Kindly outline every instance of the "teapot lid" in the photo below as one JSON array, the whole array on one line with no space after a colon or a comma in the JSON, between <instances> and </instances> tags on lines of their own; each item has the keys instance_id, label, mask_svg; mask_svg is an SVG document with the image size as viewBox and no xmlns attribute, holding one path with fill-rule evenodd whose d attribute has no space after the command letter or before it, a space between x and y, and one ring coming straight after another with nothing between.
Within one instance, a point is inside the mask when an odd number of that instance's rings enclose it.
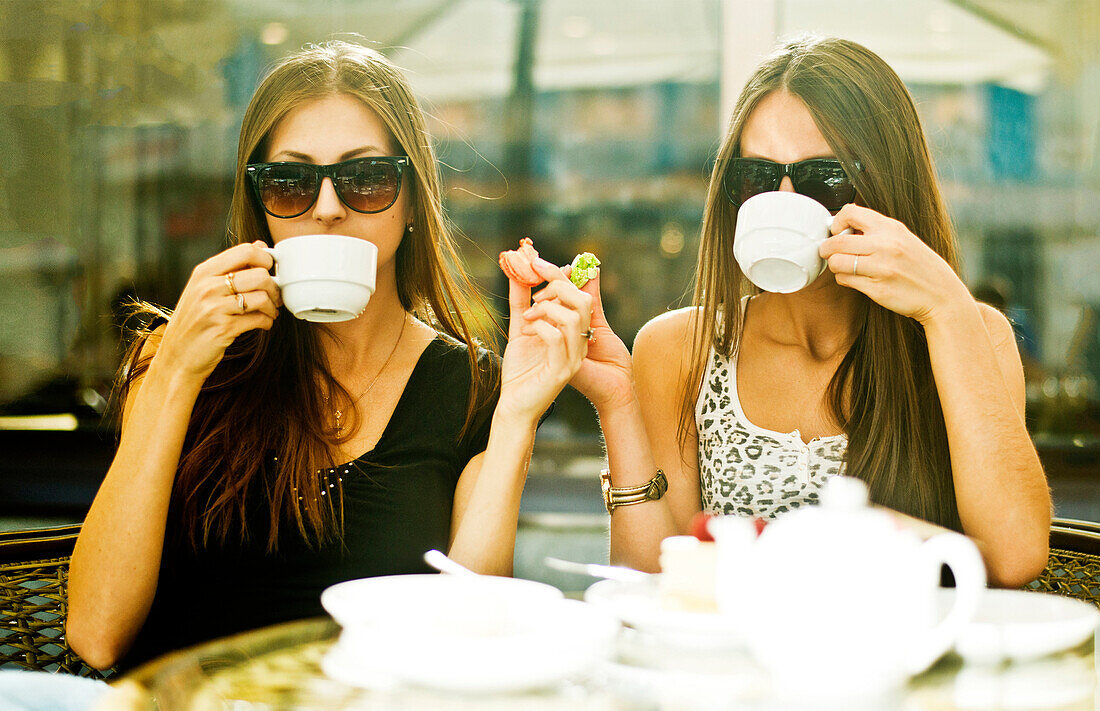
<instances>
[{"instance_id":1,"label":"teapot lid","mask_svg":"<svg viewBox=\"0 0 1100 711\"><path fill-rule=\"evenodd\" d=\"M855 477L836 475L828 478L821 492L821 505L835 511L851 511L866 508L869 503L869 495L866 483Z\"/></svg>"}]
</instances>

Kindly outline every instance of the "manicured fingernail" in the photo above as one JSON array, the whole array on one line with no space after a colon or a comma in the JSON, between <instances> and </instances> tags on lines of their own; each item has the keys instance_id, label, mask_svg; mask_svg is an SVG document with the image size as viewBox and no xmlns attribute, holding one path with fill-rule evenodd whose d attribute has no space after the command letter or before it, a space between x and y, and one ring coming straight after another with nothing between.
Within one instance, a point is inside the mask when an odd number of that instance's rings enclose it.
<instances>
[{"instance_id":1,"label":"manicured fingernail","mask_svg":"<svg viewBox=\"0 0 1100 711\"><path fill-rule=\"evenodd\" d=\"M541 267L545 269L550 268L556 269L557 267L543 258L539 257L534 260L534 263Z\"/></svg>"}]
</instances>

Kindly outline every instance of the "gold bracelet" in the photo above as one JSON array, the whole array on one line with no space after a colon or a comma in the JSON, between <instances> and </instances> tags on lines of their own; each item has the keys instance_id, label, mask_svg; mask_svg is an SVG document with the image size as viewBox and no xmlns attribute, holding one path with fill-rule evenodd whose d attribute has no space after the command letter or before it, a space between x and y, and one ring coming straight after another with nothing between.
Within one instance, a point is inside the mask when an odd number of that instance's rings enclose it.
<instances>
[{"instance_id":1,"label":"gold bracelet","mask_svg":"<svg viewBox=\"0 0 1100 711\"><path fill-rule=\"evenodd\" d=\"M662 498L668 487L667 477L662 470L658 469L654 477L644 484L631 487L612 487L610 472L607 468L600 472L601 487L606 509L610 515L617 506L637 504Z\"/></svg>"}]
</instances>

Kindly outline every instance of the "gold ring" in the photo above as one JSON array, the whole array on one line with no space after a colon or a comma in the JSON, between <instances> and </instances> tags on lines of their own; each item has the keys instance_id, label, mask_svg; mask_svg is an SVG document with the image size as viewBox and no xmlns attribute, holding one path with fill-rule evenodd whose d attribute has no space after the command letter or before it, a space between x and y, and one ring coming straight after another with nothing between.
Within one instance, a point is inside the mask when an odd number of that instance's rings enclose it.
<instances>
[{"instance_id":1,"label":"gold ring","mask_svg":"<svg viewBox=\"0 0 1100 711\"><path fill-rule=\"evenodd\" d=\"M591 341L594 337L594 332L592 328L589 328L581 334L586 338L584 339Z\"/></svg>"},{"instance_id":2,"label":"gold ring","mask_svg":"<svg viewBox=\"0 0 1100 711\"><path fill-rule=\"evenodd\" d=\"M238 293L234 285L234 272L230 272L225 275L225 282L229 290L230 294L236 294Z\"/></svg>"},{"instance_id":3,"label":"gold ring","mask_svg":"<svg viewBox=\"0 0 1100 711\"><path fill-rule=\"evenodd\" d=\"M855 257L853 263L852 274L857 276L858 272L858 263L859 255L855 255Z\"/></svg>"},{"instance_id":4,"label":"gold ring","mask_svg":"<svg viewBox=\"0 0 1100 711\"><path fill-rule=\"evenodd\" d=\"M244 294L235 292L237 302L240 312L240 314L244 314L246 311L245 299Z\"/></svg>"}]
</instances>

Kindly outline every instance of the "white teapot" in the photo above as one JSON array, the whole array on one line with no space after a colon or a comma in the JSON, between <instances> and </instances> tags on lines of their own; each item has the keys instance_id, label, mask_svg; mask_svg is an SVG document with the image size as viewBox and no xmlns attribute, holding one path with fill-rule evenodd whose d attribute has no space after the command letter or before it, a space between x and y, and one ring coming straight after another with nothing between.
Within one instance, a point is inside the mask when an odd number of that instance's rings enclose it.
<instances>
[{"instance_id":1,"label":"white teapot","mask_svg":"<svg viewBox=\"0 0 1100 711\"><path fill-rule=\"evenodd\" d=\"M944 533L923 541L916 533L904 529L888 512L868 506L867 486L859 479L833 476L823 489L820 506L798 509L770 523L756 540L747 545L742 528L711 527L718 543L719 569L717 597L720 610L741 619L751 653L770 672L775 690L782 696L842 697L878 695L900 687L910 676L925 670L951 647L962 627L973 619L986 581L984 564L974 543L960 534ZM941 565L950 567L957 584L950 608L944 617L940 608Z\"/></svg>"}]
</instances>

